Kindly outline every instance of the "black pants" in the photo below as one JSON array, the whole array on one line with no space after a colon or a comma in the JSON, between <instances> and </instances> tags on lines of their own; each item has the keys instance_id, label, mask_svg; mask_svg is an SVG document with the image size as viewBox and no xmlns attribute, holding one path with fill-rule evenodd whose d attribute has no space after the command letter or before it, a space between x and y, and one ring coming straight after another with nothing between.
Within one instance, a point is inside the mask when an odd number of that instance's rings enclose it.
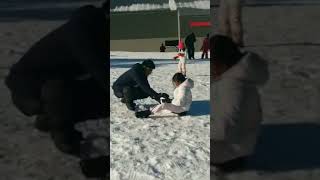
<instances>
[{"instance_id":1,"label":"black pants","mask_svg":"<svg viewBox=\"0 0 320 180\"><path fill-rule=\"evenodd\" d=\"M208 59L208 51L203 51L202 54L201 59L204 59L205 56L205 59Z\"/></svg>"},{"instance_id":2,"label":"black pants","mask_svg":"<svg viewBox=\"0 0 320 180\"><path fill-rule=\"evenodd\" d=\"M116 97L120 98L124 98L126 102L131 102L135 100L142 99L149 97L149 95L144 92L141 88L137 87L132 87L126 86L128 87L118 88L114 88L114 93Z\"/></svg>"},{"instance_id":3,"label":"black pants","mask_svg":"<svg viewBox=\"0 0 320 180\"><path fill-rule=\"evenodd\" d=\"M74 124L90 119L109 117L110 113L108 110L108 106L109 98L108 93L103 91L94 80L89 79L87 80L51 80L46 82L41 89L41 93L38 97L24 94L11 93L13 102L20 111L29 116L34 115L43 115L47 116L48 123L52 137L58 149L66 153L75 154L79 153L80 149L80 140L78 135L79 133L74 128ZM65 145L69 143L70 147Z\"/></svg>"},{"instance_id":4,"label":"black pants","mask_svg":"<svg viewBox=\"0 0 320 180\"><path fill-rule=\"evenodd\" d=\"M188 49L187 47L188 59L195 59L194 55L195 49L194 47L189 47Z\"/></svg>"}]
</instances>

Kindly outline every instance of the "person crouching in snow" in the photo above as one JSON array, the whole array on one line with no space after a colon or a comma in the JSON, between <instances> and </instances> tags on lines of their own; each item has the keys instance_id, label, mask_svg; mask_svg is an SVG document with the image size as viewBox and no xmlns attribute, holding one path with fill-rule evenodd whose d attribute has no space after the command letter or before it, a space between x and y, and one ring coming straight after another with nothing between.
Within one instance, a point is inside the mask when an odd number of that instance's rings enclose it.
<instances>
[{"instance_id":1,"label":"person crouching in snow","mask_svg":"<svg viewBox=\"0 0 320 180\"><path fill-rule=\"evenodd\" d=\"M257 140L262 119L262 111L258 86L265 84L269 78L268 63L256 54L251 52L241 53L236 43L229 37L220 35L216 35L210 39L212 62L212 77L211 86L211 126L211 143L213 150L211 153L211 164L223 172L227 172L239 170L244 166L248 156L253 153Z\"/></svg>"},{"instance_id":2,"label":"person crouching in snow","mask_svg":"<svg viewBox=\"0 0 320 180\"><path fill-rule=\"evenodd\" d=\"M185 77L186 75L186 66L185 53L183 49L180 49L178 54L176 54L178 55L174 57L174 60L179 59L178 66L178 72L182 73Z\"/></svg>"},{"instance_id":3,"label":"person crouching in snow","mask_svg":"<svg viewBox=\"0 0 320 180\"><path fill-rule=\"evenodd\" d=\"M187 78L181 73L177 73L172 77L172 82L175 88L174 93L174 98L171 103L170 98L168 102L168 96L166 102L164 102L154 107L149 110L137 112L135 113L137 118L146 118L150 116L151 114L155 114L160 112L163 111L168 111L177 114L181 116L186 114L189 110L192 103L192 94L191 90L194 86L194 83L192 79L188 78Z\"/></svg>"}]
</instances>

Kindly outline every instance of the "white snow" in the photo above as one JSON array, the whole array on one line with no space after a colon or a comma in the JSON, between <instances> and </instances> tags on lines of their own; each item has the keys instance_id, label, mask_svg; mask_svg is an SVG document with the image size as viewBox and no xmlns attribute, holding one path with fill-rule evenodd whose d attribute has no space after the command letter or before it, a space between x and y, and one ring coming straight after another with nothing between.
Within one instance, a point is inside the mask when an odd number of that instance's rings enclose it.
<instances>
[{"instance_id":1,"label":"white snow","mask_svg":"<svg viewBox=\"0 0 320 180\"><path fill-rule=\"evenodd\" d=\"M187 67L187 76L194 80L196 86L192 89L193 97L193 103L189 115L182 117L162 117L142 119L137 119L132 111L128 111L125 105L121 103L119 99L115 97L112 90L110 88L111 120L110 126L111 142L111 180L152 180L156 179L177 180L195 180L193 179L209 180L210 176L209 157L210 152L209 129L209 93L210 78L209 74L210 70L208 60L193 60L188 62ZM149 81L150 85L158 92L163 92L167 93L172 97L173 90L171 79L177 68L177 62L172 59L176 53L162 53L154 52L150 53L140 52L111 52L111 59L110 86L124 72L128 70L134 63L141 62L145 59L151 58L155 60L156 68L150 76ZM149 98L136 102L141 110L152 105L157 104L157 102ZM200 57L201 53L196 53L196 57Z\"/></svg>"},{"instance_id":2,"label":"white snow","mask_svg":"<svg viewBox=\"0 0 320 180\"><path fill-rule=\"evenodd\" d=\"M179 2L175 3L175 2L170 0L168 3L157 4L145 3L135 3L128 5L121 5L114 7L116 8L111 9L111 12L118 12L137 11L144 11L157 10L170 9L175 10L178 8L187 8L200 9L209 10L210 8L210 1L208 0L202 0L187 2Z\"/></svg>"}]
</instances>

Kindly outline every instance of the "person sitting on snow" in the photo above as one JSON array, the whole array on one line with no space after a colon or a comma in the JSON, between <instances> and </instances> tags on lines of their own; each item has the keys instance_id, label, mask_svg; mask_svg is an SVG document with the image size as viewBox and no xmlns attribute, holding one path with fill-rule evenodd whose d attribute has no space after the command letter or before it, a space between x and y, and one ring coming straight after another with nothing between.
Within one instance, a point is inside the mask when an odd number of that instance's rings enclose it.
<instances>
[{"instance_id":1,"label":"person sitting on snow","mask_svg":"<svg viewBox=\"0 0 320 180\"><path fill-rule=\"evenodd\" d=\"M136 112L136 117L141 118L146 118L153 114L163 111L167 111L180 115L185 115L189 110L192 103L192 94L191 89L193 88L194 84L193 80L191 79L186 79L184 75L181 73L177 73L172 77L172 82L175 87L174 94L174 98L171 103L167 98L165 101L149 110L144 111Z\"/></svg>"},{"instance_id":2,"label":"person sitting on snow","mask_svg":"<svg viewBox=\"0 0 320 180\"><path fill-rule=\"evenodd\" d=\"M132 68L127 71L118 78L114 83L112 87L115 95L116 97L121 98L121 102L125 103L128 109L131 110L135 110L135 105L134 100L142 99L150 97L160 102L160 98L167 95L163 93L158 93L151 88L148 81L148 77L152 72L154 68L155 70L155 65L153 61L151 60L146 60L142 62L142 64L138 63L132 66Z\"/></svg>"},{"instance_id":3,"label":"person sitting on snow","mask_svg":"<svg viewBox=\"0 0 320 180\"><path fill-rule=\"evenodd\" d=\"M262 119L262 112L259 93L257 87L266 83L269 77L268 66L266 61L261 59L257 54L251 52L241 53L236 43L229 37L221 35L216 35L210 39L212 62L211 100L211 106L212 110L211 121L211 143L213 150L211 153L211 165L212 165L223 171L232 171L241 168L249 155L253 153L257 139Z\"/></svg>"}]
</instances>

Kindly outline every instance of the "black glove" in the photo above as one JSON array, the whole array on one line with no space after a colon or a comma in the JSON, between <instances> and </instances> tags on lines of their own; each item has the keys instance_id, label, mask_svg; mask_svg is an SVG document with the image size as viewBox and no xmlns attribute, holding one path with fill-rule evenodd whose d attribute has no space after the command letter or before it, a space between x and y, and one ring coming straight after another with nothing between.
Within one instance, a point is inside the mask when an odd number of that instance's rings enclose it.
<instances>
[{"instance_id":1,"label":"black glove","mask_svg":"<svg viewBox=\"0 0 320 180\"><path fill-rule=\"evenodd\" d=\"M154 97L151 97L158 102L161 103L160 101L161 95L161 93L156 94Z\"/></svg>"},{"instance_id":2,"label":"black glove","mask_svg":"<svg viewBox=\"0 0 320 180\"><path fill-rule=\"evenodd\" d=\"M161 93L161 97L165 99L162 100L162 102L167 103L171 103L172 100L170 99L168 94L164 93Z\"/></svg>"},{"instance_id":3,"label":"black glove","mask_svg":"<svg viewBox=\"0 0 320 180\"><path fill-rule=\"evenodd\" d=\"M172 101L172 99L168 98L169 99L165 99L164 102L167 103L171 103Z\"/></svg>"},{"instance_id":4,"label":"black glove","mask_svg":"<svg viewBox=\"0 0 320 180\"><path fill-rule=\"evenodd\" d=\"M170 103L171 101L168 94L164 93L158 93L154 98L157 102L161 103L161 102L160 98L164 98L163 102Z\"/></svg>"},{"instance_id":5,"label":"black glove","mask_svg":"<svg viewBox=\"0 0 320 180\"><path fill-rule=\"evenodd\" d=\"M160 93L160 96L166 99L169 99L169 95L165 93Z\"/></svg>"}]
</instances>

